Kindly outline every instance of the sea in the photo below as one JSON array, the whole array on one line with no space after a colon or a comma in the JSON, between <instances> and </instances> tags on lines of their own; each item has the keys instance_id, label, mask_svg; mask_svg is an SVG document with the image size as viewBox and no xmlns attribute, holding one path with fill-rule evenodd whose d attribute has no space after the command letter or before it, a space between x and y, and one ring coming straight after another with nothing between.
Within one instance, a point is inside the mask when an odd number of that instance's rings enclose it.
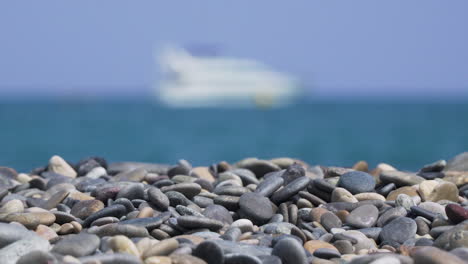
<instances>
[{"instance_id":1,"label":"sea","mask_svg":"<svg viewBox=\"0 0 468 264\"><path fill-rule=\"evenodd\" d=\"M290 106L270 109L252 107L244 108L211 108L177 109L167 107L143 98L85 101L48 99L28 100L0 100L0 165L14 168L20 172L28 172L34 168L46 165L51 155L59 155L72 163L89 156L102 156L110 162L125 161L137 161L170 164L174 164L180 159L186 159L194 166L206 166L220 161L235 162L248 157L267 159L279 157L290 157L300 159L312 165L339 166L349 167L361 160L367 161L372 168L383 161L401 170L416 170L424 165L440 159L449 159L457 154L468 150L468 101L383 100L368 99L364 100L328 99L299 102Z\"/></svg>"}]
</instances>

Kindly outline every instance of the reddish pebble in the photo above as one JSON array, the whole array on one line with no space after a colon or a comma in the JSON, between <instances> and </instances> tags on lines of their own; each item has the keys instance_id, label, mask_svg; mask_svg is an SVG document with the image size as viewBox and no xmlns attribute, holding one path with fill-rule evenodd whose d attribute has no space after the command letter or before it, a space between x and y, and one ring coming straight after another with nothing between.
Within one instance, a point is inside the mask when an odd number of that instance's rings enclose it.
<instances>
[{"instance_id":1,"label":"reddish pebble","mask_svg":"<svg viewBox=\"0 0 468 264\"><path fill-rule=\"evenodd\" d=\"M454 224L457 224L464 221L468 219L468 210L457 204L450 204L446 206L445 210L448 217Z\"/></svg>"}]
</instances>

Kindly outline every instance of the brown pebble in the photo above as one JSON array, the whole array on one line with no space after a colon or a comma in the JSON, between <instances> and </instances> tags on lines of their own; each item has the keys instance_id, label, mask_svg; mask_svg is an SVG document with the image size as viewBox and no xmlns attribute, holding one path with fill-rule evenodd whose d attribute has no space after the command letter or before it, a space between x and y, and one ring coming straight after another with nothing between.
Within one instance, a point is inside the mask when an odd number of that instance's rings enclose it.
<instances>
[{"instance_id":1,"label":"brown pebble","mask_svg":"<svg viewBox=\"0 0 468 264\"><path fill-rule=\"evenodd\" d=\"M142 218L153 217L154 213L154 210L150 207L146 207L142 209L141 209L137 216L137 218Z\"/></svg>"}]
</instances>

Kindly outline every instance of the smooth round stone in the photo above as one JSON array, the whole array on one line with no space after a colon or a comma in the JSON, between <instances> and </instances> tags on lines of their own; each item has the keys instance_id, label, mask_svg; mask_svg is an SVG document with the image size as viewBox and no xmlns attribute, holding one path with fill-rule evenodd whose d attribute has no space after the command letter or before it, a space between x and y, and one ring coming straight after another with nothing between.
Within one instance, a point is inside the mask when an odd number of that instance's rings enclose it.
<instances>
[{"instance_id":1,"label":"smooth round stone","mask_svg":"<svg viewBox=\"0 0 468 264\"><path fill-rule=\"evenodd\" d=\"M428 223L424 220L425 219L421 217L417 217L416 216L415 221L417 225L417 234L421 236L428 234L430 230L429 223Z\"/></svg>"},{"instance_id":2,"label":"smooth round stone","mask_svg":"<svg viewBox=\"0 0 468 264\"><path fill-rule=\"evenodd\" d=\"M20 213L22 213L24 210L24 206L22 201L15 199L14 199L5 203L0 209L0 214Z\"/></svg>"},{"instance_id":3,"label":"smooth round stone","mask_svg":"<svg viewBox=\"0 0 468 264\"><path fill-rule=\"evenodd\" d=\"M314 186L323 191L330 193L332 193L336 187L335 186L335 185L323 179L319 179L314 179L313 182Z\"/></svg>"},{"instance_id":4,"label":"smooth round stone","mask_svg":"<svg viewBox=\"0 0 468 264\"><path fill-rule=\"evenodd\" d=\"M395 206L400 206L404 208L408 211L409 211L411 207L416 205L416 204L412 198L409 195L405 194L399 194L395 200Z\"/></svg>"},{"instance_id":5,"label":"smooth round stone","mask_svg":"<svg viewBox=\"0 0 468 264\"><path fill-rule=\"evenodd\" d=\"M75 178L77 177L77 173L64 159L59 156L54 155L56 156L52 156L49 162L48 170L71 178Z\"/></svg>"},{"instance_id":6,"label":"smooth round stone","mask_svg":"<svg viewBox=\"0 0 468 264\"><path fill-rule=\"evenodd\" d=\"M128 237L120 235L118 235L109 239L108 243L110 248L116 253L124 253L132 255L139 257L141 255L140 254L136 246Z\"/></svg>"},{"instance_id":7,"label":"smooth round stone","mask_svg":"<svg viewBox=\"0 0 468 264\"><path fill-rule=\"evenodd\" d=\"M451 249L450 253L457 256L458 257L462 259L468 259L468 248L456 248L452 250Z\"/></svg>"},{"instance_id":8,"label":"smooth round stone","mask_svg":"<svg viewBox=\"0 0 468 264\"><path fill-rule=\"evenodd\" d=\"M178 253L180 254L172 254L171 257L170 255L172 264L206 264L206 262L201 259L188 254L182 254Z\"/></svg>"},{"instance_id":9,"label":"smooth round stone","mask_svg":"<svg viewBox=\"0 0 468 264\"><path fill-rule=\"evenodd\" d=\"M434 247L423 247L416 250L412 255L415 264L444 264L448 263L453 264L461 264L466 263L465 261L452 254Z\"/></svg>"},{"instance_id":10,"label":"smooth round stone","mask_svg":"<svg viewBox=\"0 0 468 264\"><path fill-rule=\"evenodd\" d=\"M374 200L386 201L386 199L383 195L376 193L369 192L367 193L360 193L353 196L359 201Z\"/></svg>"},{"instance_id":11,"label":"smooth round stone","mask_svg":"<svg viewBox=\"0 0 468 264\"><path fill-rule=\"evenodd\" d=\"M302 246L297 240L290 238L285 238L276 243L272 251L272 255L278 256L281 260L283 264L308 264L307 260L306 255Z\"/></svg>"},{"instance_id":12,"label":"smooth round stone","mask_svg":"<svg viewBox=\"0 0 468 264\"><path fill-rule=\"evenodd\" d=\"M245 193L240 197L239 201L239 205L241 213L244 217L250 219L254 223L258 224L262 224L268 222L272 217L274 213L271 203L269 199L265 197L255 193Z\"/></svg>"},{"instance_id":13,"label":"smooth round stone","mask_svg":"<svg viewBox=\"0 0 468 264\"><path fill-rule=\"evenodd\" d=\"M261 226L260 230L268 234L290 234L293 227L295 227L295 225L285 222L274 222L276 223L271 223Z\"/></svg>"},{"instance_id":14,"label":"smooth round stone","mask_svg":"<svg viewBox=\"0 0 468 264\"><path fill-rule=\"evenodd\" d=\"M150 187L148 190L148 196L149 202L157 207L158 209L165 210L169 207L170 202L167 196L159 189L155 187Z\"/></svg>"},{"instance_id":15,"label":"smooth round stone","mask_svg":"<svg viewBox=\"0 0 468 264\"><path fill-rule=\"evenodd\" d=\"M341 257L341 253L337 250L328 248L320 248L316 250L315 250L313 254L316 257L324 259L339 258Z\"/></svg>"},{"instance_id":16,"label":"smooth round stone","mask_svg":"<svg viewBox=\"0 0 468 264\"><path fill-rule=\"evenodd\" d=\"M229 253L231 254L226 254L224 264L261 264L263 263L262 260L255 256L248 255L239 253Z\"/></svg>"},{"instance_id":17,"label":"smooth round stone","mask_svg":"<svg viewBox=\"0 0 468 264\"><path fill-rule=\"evenodd\" d=\"M225 195L240 196L250 191L248 188L240 186L228 185L223 185L225 186L216 187L213 192L214 193L218 195Z\"/></svg>"},{"instance_id":18,"label":"smooth round stone","mask_svg":"<svg viewBox=\"0 0 468 264\"><path fill-rule=\"evenodd\" d=\"M28 230L23 226L15 224L0 223L0 248L1 248L18 240L26 238L30 236L35 235L34 233Z\"/></svg>"},{"instance_id":19,"label":"smooth round stone","mask_svg":"<svg viewBox=\"0 0 468 264\"><path fill-rule=\"evenodd\" d=\"M399 217L406 216L408 212L402 207L396 207L388 210L381 214L377 221L377 225L378 227L382 227L387 223L394 219Z\"/></svg>"},{"instance_id":20,"label":"smooth round stone","mask_svg":"<svg viewBox=\"0 0 468 264\"><path fill-rule=\"evenodd\" d=\"M2 264L15 264L21 257L30 253L33 251L48 251L50 246L48 241L36 235L32 235L32 236L16 241L0 249L0 259Z\"/></svg>"},{"instance_id":21,"label":"smooth round stone","mask_svg":"<svg viewBox=\"0 0 468 264\"><path fill-rule=\"evenodd\" d=\"M445 217L447 217L444 206L438 203L432 202L424 202L419 204L418 203L418 207L422 208L436 214L439 214Z\"/></svg>"},{"instance_id":22,"label":"smooth round stone","mask_svg":"<svg viewBox=\"0 0 468 264\"><path fill-rule=\"evenodd\" d=\"M233 220L232 216L227 209L222 206L213 204L206 207L204 211L202 212L203 216L220 221L226 224L232 224Z\"/></svg>"},{"instance_id":23,"label":"smooth round stone","mask_svg":"<svg viewBox=\"0 0 468 264\"><path fill-rule=\"evenodd\" d=\"M88 233L93 233L99 236L99 237L110 236L123 235L129 237L146 237L149 235L148 231L145 227L127 224L115 223L111 224L107 224L99 227L93 227L92 229L88 229Z\"/></svg>"},{"instance_id":24,"label":"smooth round stone","mask_svg":"<svg viewBox=\"0 0 468 264\"><path fill-rule=\"evenodd\" d=\"M56 243L52 249L52 252L58 253L64 255L71 255L75 257L80 257L90 255L99 247L100 241L99 237L93 234L80 233L75 235L75 234L64 236L61 240Z\"/></svg>"},{"instance_id":25,"label":"smooth round stone","mask_svg":"<svg viewBox=\"0 0 468 264\"><path fill-rule=\"evenodd\" d=\"M347 240L338 240L334 242L333 245L341 254L352 254L354 251L354 249L351 242Z\"/></svg>"},{"instance_id":26,"label":"smooth round stone","mask_svg":"<svg viewBox=\"0 0 468 264\"><path fill-rule=\"evenodd\" d=\"M146 250L148 251L142 252L142 256L143 258L147 258L153 256L166 256L170 254L179 247L179 243L177 239L171 238L170 239L166 239L159 242L155 244L151 247Z\"/></svg>"},{"instance_id":27,"label":"smooth round stone","mask_svg":"<svg viewBox=\"0 0 468 264\"><path fill-rule=\"evenodd\" d=\"M115 217L102 217L104 218L100 218L92 222L91 226L102 226L108 224L115 223L119 222L119 219Z\"/></svg>"},{"instance_id":28,"label":"smooth round stone","mask_svg":"<svg viewBox=\"0 0 468 264\"><path fill-rule=\"evenodd\" d=\"M271 202L272 200L275 204L279 204L287 200L296 194L303 189L306 188L310 181L310 180L311 179L306 176L305 176L298 178L293 181L281 189L275 192L271 197Z\"/></svg>"},{"instance_id":29,"label":"smooth round stone","mask_svg":"<svg viewBox=\"0 0 468 264\"><path fill-rule=\"evenodd\" d=\"M197 257L204 260L209 264L214 264L223 263L224 261L224 257L223 252L220 246L217 244L213 242L209 241L205 241L201 243L195 248L195 249L192 254Z\"/></svg>"},{"instance_id":30,"label":"smooth round stone","mask_svg":"<svg viewBox=\"0 0 468 264\"><path fill-rule=\"evenodd\" d=\"M338 187L334 189L331 196L331 202L346 202L357 203L358 201L353 195L353 194L344 188Z\"/></svg>"},{"instance_id":31,"label":"smooth round stone","mask_svg":"<svg viewBox=\"0 0 468 264\"><path fill-rule=\"evenodd\" d=\"M130 200L137 199L143 199L144 197L144 188L143 184L139 183L134 183L136 184L131 184L124 187L119 191L116 197L116 199L122 198L126 198Z\"/></svg>"},{"instance_id":32,"label":"smooth round stone","mask_svg":"<svg viewBox=\"0 0 468 264\"><path fill-rule=\"evenodd\" d=\"M202 228L207 228L213 231L216 231L222 228L224 224L218 220L193 216L182 216L177 218L177 224L185 228L191 229Z\"/></svg>"},{"instance_id":33,"label":"smooth round stone","mask_svg":"<svg viewBox=\"0 0 468 264\"><path fill-rule=\"evenodd\" d=\"M266 174L270 172L277 171L281 170L281 168L275 164L269 161L265 160L261 160L254 158L249 158L238 162L236 165L237 167L247 169L251 171L255 174L257 178L261 178Z\"/></svg>"},{"instance_id":34,"label":"smooth round stone","mask_svg":"<svg viewBox=\"0 0 468 264\"><path fill-rule=\"evenodd\" d=\"M450 221L456 224L460 223L466 220L468 220L468 210L457 204L450 204L446 206L445 209L446 214Z\"/></svg>"},{"instance_id":35,"label":"smooth round stone","mask_svg":"<svg viewBox=\"0 0 468 264\"><path fill-rule=\"evenodd\" d=\"M35 232L41 237L48 240L49 241L58 237L57 233L51 228L47 226L43 225L39 225L36 229Z\"/></svg>"},{"instance_id":36,"label":"smooth round stone","mask_svg":"<svg viewBox=\"0 0 468 264\"><path fill-rule=\"evenodd\" d=\"M304 245L304 247L309 253L313 254L317 249L321 248L325 248L329 249L338 250L331 244L323 241L317 240L309 240L311 241L307 241Z\"/></svg>"},{"instance_id":37,"label":"smooth round stone","mask_svg":"<svg viewBox=\"0 0 468 264\"><path fill-rule=\"evenodd\" d=\"M374 190L376 182L373 176L367 173L359 171L350 171L341 175L337 184L338 187L341 187L347 190L353 194L356 194L366 192L370 192Z\"/></svg>"},{"instance_id":38,"label":"smooth round stone","mask_svg":"<svg viewBox=\"0 0 468 264\"><path fill-rule=\"evenodd\" d=\"M241 219L234 221L231 225L231 227L236 227L240 229L242 233L248 232L252 232L253 230L253 222L248 219Z\"/></svg>"},{"instance_id":39,"label":"smooth round stone","mask_svg":"<svg viewBox=\"0 0 468 264\"><path fill-rule=\"evenodd\" d=\"M458 201L458 190L457 186L453 183L449 182L443 182L435 186L433 191L426 197L426 201L431 201L436 202L442 200L446 200L456 202Z\"/></svg>"},{"instance_id":40,"label":"smooth round stone","mask_svg":"<svg viewBox=\"0 0 468 264\"><path fill-rule=\"evenodd\" d=\"M376 224L379 214L377 207L373 206L375 205L364 205L357 208L352 211L351 212L346 218L346 224L355 228L366 228L374 226Z\"/></svg>"},{"instance_id":41,"label":"smooth round stone","mask_svg":"<svg viewBox=\"0 0 468 264\"><path fill-rule=\"evenodd\" d=\"M201 187L199 184L195 183L179 183L174 185L166 186L162 187L161 190L163 193L170 191L175 191L183 194L188 198L190 199L197 195L201 192Z\"/></svg>"},{"instance_id":42,"label":"smooth round stone","mask_svg":"<svg viewBox=\"0 0 468 264\"><path fill-rule=\"evenodd\" d=\"M269 178L265 178L262 182L260 182L254 192L260 195L267 197L269 197L284 184L284 179L281 177L267 177Z\"/></svg>"},{"instance_id":43,"label":"smooth round stone","mask_svg":"<svg viewBox=\"0 0 468 264\"><path fill-rule=\"evenodd\" d=\"M400 217L393 220L384 226L379 236L381 241L394 242L402 244L407 240L412 238L416 235L417 227L416 223L413 219L406 217Z\"/></svg>"},{"instance_id":44,"label":"smooth round stone","mask_svg":"<svg viewBox=\"0 0 468 264\"><path fill-rule=\"evenodd\" d=\"M435 180L426 180L422 182L421 182L418 187L418 191L423 201L426 201L429 196L433 191L436 186L439 185L440 182Z\"/></svg>"},{"instance_id":45,"label":"smooth round stone","mask_svg":"<svg viewBox=\"0 0 468 264\"><path fill-rule=\"evenodd\" d=\"M409 186L404 186L390 192L387 196L387 201L392 201L396 200L397 196L400 194L406 194L412 197L416 196L420 196L419 195L415 187Z\"/></svg>"},{"instance_id":46,"label":"smooth round stone","mask_svg":"<svg viewBox=\"0 0 468 264\"><path fill-rule=\"evenodd\" d=\"M235 227L230 227L229 229L225 231L225 233L221 236L219 237L222 238L224 240L233 241L237 241L238 239L242 234L242 232L239 228Z\"/></svg>"},{"instance_id":47,"label":"smooth round stone","mask_svg":"<svg viewBox=\"0 0 468 264\"><path fill-rule=\"evenodd\" d=\"M342 222L339 218L338 216L331 212L325 212L325 213L321 215L320 222L323 227L328 231L329 231L333 228L339 228L342 226Z\"/></svg>"},{"instance_id":48,"label":"smooth round stone","mask_svg":"<svg viewBox=\"0 0 468 264\"><path fill-rule=\"evenodd\" d=\"M54 264L58 263L57 259L51 254L48 252L37 250L36 251L32 251L27 254L20 257L16 263L17 264L32 264L30 263L39 264Z\"/></svg>"},{"instance_id":49,"label":"smooth round stone","mask_svg":"<svg viewBox=\"0 0 468 264\"><path fill-rule=\"evenodd\" d=\"M124 215L126 213L127 209L123 205L119 204L115 204L108 207L106 207L92 214L85 219L83 223L83 227L88 227L91 223L100 218L111 216L116 217L120 217Z\"/></svg>"},{"instance_id":50,"label":"smooth round stone","mask_svg":"<svg viewBox=\"0 0 468 264\"><path fill-rule=\"evenodd\" d=\"M16 213L10 214L9 214L3 217L2 216L2 221L7 222L18 222L20 223L29 229L36 229L38 225L42 224L47 226L52 224L56 220L55 215L49 212L43 211L45 212Z\"/></svg>"},{"instance_id":51,"label":"smooth round stone","mask_svg":"<svg viewBox=\"0 0 468 264\"><path fill-rule=\"evenodd\" d=\"M382 171L380 174L380 180L385 183L393 183L397 186L409 186L418 184L425 180L424 178L412 173L410 173L399 171L394 170L396 171L385 170L387 171Z\"/></svg>"}]
</instances>

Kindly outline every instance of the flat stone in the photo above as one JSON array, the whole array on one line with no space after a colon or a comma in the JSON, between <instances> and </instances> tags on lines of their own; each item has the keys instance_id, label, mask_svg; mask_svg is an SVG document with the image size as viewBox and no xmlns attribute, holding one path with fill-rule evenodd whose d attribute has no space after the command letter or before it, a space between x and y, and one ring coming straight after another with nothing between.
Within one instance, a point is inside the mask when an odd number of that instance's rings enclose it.
<instances>
[{"instance_id":1,"label":"flat stone","mask_svg":"<svg viewBox=\"0 0 468 264\"><path fill-rule=\"evenodd\" d=\"M161 190L163 193L170 191L174 191L179 192L183 194L188 198L190 199L197 195L201 192L201 187L199 184L195 183L179 183L174 185L166 186L162 187Z\"/></svg>"},{"instance_id":2,"label":"flat stone","mask_svg":"<svg viewBox=\"0 0 468 264\"><path fill-rule=\"evenodd\" d=\"M148 196L150 203L154 205L158 208L162 210L167 210L168 206L169 208L170 203L169 199L166 194L165 194L159 189L154 187L150 187L148 190Z\"/></svg>"},{"instance_id":3,"label":"flat stone","mask_svg":"<svg viewBox=\"0 0 468 264\"><path fill-rule=\"evenodd\" d=\"M47 226L43 225L38 225L38 226L35 231L37 235L49 241L54 239L58 237L57 233L51 228Z\"/></svg>"},{"instance_id":4,"label":"flat stone","mask_svg":"<svg viewBox=\"0 0 468 264\"><path fill-rule=\"evenodd\" d=\"M182 216L177 218L177 224L185 228L192 229L203 228L207 228L211 230L216 231L222 228L224 224L218 220L193 216Z\"/></svg>"},{"instance_id":5,"label":"flat stone","mask_svg":"<svg viewBox=\"0 0 468 264\"><path fill-rule=\"evenodd\" d=\"M418 192L417 191L414 187L408 186L404 186L390 192L387 196L387 201L392 201L396 200L397 196L400 194L405 194L411 197L419 196Z\"/></svg>"},{"instance_id":6,"label":"flat stone","mask_svg":"<svg viewBox=\"0 0 468 264\"><path fill-rule=\"evenodd\" d=\"M58 263L57 259L53 255L48 252L43 251L39 250L35 250L28 253L20 257L16 263L17 264L28 264L32 263L37 264L53 264Z\"/></svg>"},{"instance_id":7,"label":"flat stone","mask_svg":"<svg viewBox=\"0 0 468 264\"><path fill-rule=\"evenodd\" d=\"M457 224L462 222L466 220L468 220L468 210L457 204L450 204L445 207L445 211L448 218L455 224Z\"/></svg>"},{"instance_id":8,"label":"flat stone","mask_svg":"<svg viewBox=\"0 0 468 264\"><path fill-rule=\"evenodd\" d=\"M220 246L217 244L213 242L209 241L204 241L197 246L193 252L193 255L199 258L204 260L209 264L214 264L223 263L224 261L224 257L223 252Z\"/></svg>"},{"instance_id":9,"label":"flat stone","mask_svg":"<svg viewBox=\"0 0 468 264\"><path fill-rule=\"evenodd\" d=\"M259 224L263 224L270 220L274 214L273 209L271 203L269 199L265 197L255 193L245 193L240 197L239 202L240 212L245 218L249 219L254 223Z\"/></svg>"},{"instance_id":10,"label":"flat stone","mask_svg":"<svg viewBox=\"0 0 468 264\"><path fill-rule=\"evenodd\" d=\"M222 222L225 224L232 224L233 220L232 216L226 208L222 206L212 204L214 205L210 205L207 207L205 209L202 213L205 217L217 220Z\"/></svg>"},{"instance_id":11,"label":"flat stone","mask_svg":"<svg viewBox=\"0 0 468 264\"><path fill-rule=\"evenodd\" d=\"M119 191L116 197L116 199L122 198L126 198L130 200L139 199L143 199L144 197L144 188L143 184L139 183L133 183L135 184L131 184L124 187Z\"/></svg>"},{"instance_id":12,"label":"flat stone","mask_svg":"<svg viewBox=\"0 0 468 264\"><path fill-rule=\"evenodd\" d=\"M407 217L398 217L385 225L380 233L380 237L381 241L394 242L402 244L409 239L414 238L417 228L416 222L412 219Z\"/></svg>"},{"instance_id":13,"label":"flat stone","mask_svg":"<svg viewBox=\"0 0 468 264\"><path fill-rule=\"evenodd\" d=\"M124 253L132 255L133 255L139 258L140 254L136 246L128 237L120 235L117 235L108 240L109 246L115 253Z\"/></svg>"},{"instance_id":14,"label":"flat stone","mask_svg":"<svg viewBox=\"0 0 468 264\"><path fill-rule=\"evenodd\" d=\"M224 261L224 264L240 264L238 263L247 264L261 264L263 263L261 259L255 256L248 255L239 253L232 253L230 254L226 254ZM281 260L279 260L280 262L281 264Z\"/></svg>"},{"instance_id":15,"label":"flat stone","mask_svg":"<svg viewBox=\"0 0 468 264\"><path fill-rule=\"evenodd\" d=\"M168 220L170 216L170 212L164 212L155 217L136 218L127 220L120 221L119 224L124 225L129 225L143 227L149 230L150 231L154 229L159 227L162 223Z\"/></svg>"},{"instance_id":16,"label":"flat stone","mask_svg":"<svg viewBox=\"0 0 468 264\"><path fill-rule=\"evenodd\" d=\"M337 250L328 248L319 248L314 251L313 255L316 257L324 259L339 258L341 257L341 253Z\"/></svg>"},{"instance_id":17,"label":"flat stone","mask_svg":"<svg viewBox=\"0 0 468 264\"><path fill-rule=\"evenodd\" d=\"M126 207L120 204L115 204L108 207L106 207L98 211L93 213L87 217L83 223L83 227L87 227L94 221L100 218L111 216L116 217L120 217L122 216L127 212Z\"/></svg>"},{"instance_id":18,"label":"flat stone","mask_svg":"<svg viewBox=\"0 0 468 264\"><path fill-rule=\"evenodd\" d=\"M374 200L386 201L386 199L383 195L376 193L371 192L367 192L365 193L360 193L353 196L359 201Z\"/></svg>"},{"instance_id":19,"label":"flat stone","mask_svg":"<svg viewBox=\"0 0 468 264\"><path fill-rule=\"evenodd\" d=\"M296 194L303 189L309 184L310 180L307 176L303 176L303 177L298 178L293 181L281 189L275 192L271 197L271 201L275 203L275 204L279 204L287 200Z\"/></svg>"},{"instance_id":20,"label":"flat stone","mask_svg":"<svg viewBox=\"0 0 468 264\"><path fill-rule=\"evenodd\" d=\"M379 212L377 208L373 205L368 204L370 205L364 205L357 208L352 211L351 212L346 218L346 224L353 227L358 228L366 228L374 226L376 224L379 214Z\"/></svg>"},{"instance_id":21,"label":"flat stone","mask_svg":"<svg viewBox=\"0 0 468 264\"><path fill-rule=\"evenodd\" d=\"M248 232L252 232L253 230L253 223L248 219L239 219L235 221L231 224L231 227L235 227L239 228L242 232L243 233Z\"/></svg>"},{"instance_id":22,"label":"flat stone","mask_svg":"<svg viewBox=\"0 0 468 264\"><path fill-rule=\"evenodd\" d=\"M109 236L123 235L127 237L145 237L149 236L149 232L148 231L145 227L141 226L125 224L117 223L111 223L113 224L108 224L101 226L88 229L88 232L91 233L95 234L100 237Z\"/></svg>"},{"instance_id":23,"label":"flat stone","mask_svg":"<svg viewBox=\"0 0 468 264\"><path fill-rule=\"evenodd\" d=\"M256 187L255 193L267 197L269 197L284 184L284 179L281 177L267 177L269 178L264 178L264 180L258 184L257 189Z\"/></svg>"},{"instance_id":24,"label":"flat stone","mask_svg":"<svg viewBox=\"0 0 468 264\"><path fill-rule=\"evenodd\" d=\"M24 207L23 202L17 199L13 199L5 203L0 209L0 215L3 214L17 213L21 213L24 211Z\"/></svg>"},{"instance_id":25,"label":"flat stone","mask_svg":"<svg viewBox=\"0 0 468 264\"><path fill-rule=\"evenodd\" d=\"M52 224L56 220L55 215L49 212L31 212L29 213L17 213L9 214L1 218L2 221L7 222L18 222L20 223L29 229L36 229L38 225L42 224L47 226Z\"/></svg>"},{"instance_id":26,"label":"flat stone","mask_svg":"<svg viewBox=\"0 0 468 264\"><path fill-rule=\"evenodd\" d=\"M374 240L367 237L367 236L360 232L355 230L349 230L338 234L334 237L340 236L340 239L344 239L349 240L354 242L353 245L355 250L354 253L357 253L362 250L369 250L378 248Z\"/></svg>"},{"instance_id":27,"label":"flat stone","mask_svg":"<svg viewBox=\"0 0 468 264\"><path fill-rule=\"evenodd\" d=\"M328 231L329 231L333 228L339 228L342 226L342 222L334 213L330 212L325 212L325 213L321 215L320 222L324 228Z\"/></svg>"},{"instance_id":28,"label":"flat stone","mask_svg":"<svg viewBox=\"0 0 468 264\"><path fill-rule=\"evenodd\" d=\"M71 255L75 257L80 257L90 255L99 247L100 241L99 237L92 234L81 233L75 235L75 234L64 236L61 240L56 243L52 249L52 252L58 253L64 255Z\"/></svg>"},{"instance_id":29,"label":"flat stone","mask_svg":"<svg viewBox=\"0 0 468 264\"><path fill-rule=\"evenodd\" d=\"M150 248L146 251L142 253L142 258L147 258L153 256L166 256L170 254L176 249L179 247L179 243L176 239L172 238L168 239L166 239L159 242L155 244Z\"/></svg>"},{"instance_id":30,"label":"flat stone","mask_svg":"<svg viewBox=\"0 0 468 264\"><path fill-rule=\"evenodd\" d=\"M0 223L0 248L2 248L12 243L21 239L25 239L35 234L24 227L19 225L14 224Z\"/></svg>"},{"instance_id":31,"label":"flat stone","mask_svg":"<svg viewBox=\"0 0 468 264\"><path fill-rule=\"evenodd\" d=\"M430 195L434 190L434 188L441 182L434 180L427 180L425 181L424 181L419 184L419 188L418 191L421 197L422 201L426 201Z\"/></svg>"},{"instance_id":32,"label":"flat stone","mask_svg":"<svg viewBox=\"0 0 468 264\"><path fill-rule=\"evenodd\" d=\"M448 263L453 264L461 264L466 263L465 261L452 254L434 247L423 247L416 250L412 256L415 264L444 264Z\"/></svg>"},{"instance_id":33,"label":"flat stone","mask_svg":"<svg viewBox=\"0 0 468 264\"><path fill-rule=\"evenodd\" d=\"M409 186L418 184L424 181L425 180L424 178L412 173L403 172L399 171L395 171L385 170L380 173L380 180L385 183L392 183L397 184L395 185L399 187L404 186Z\"/></svg>"},{"instance_id":34,"label":"flat stone","mask_svg":"<svg viewBox=\"0 0 468 264\"><path fill-rule=\"evenodd\" d=\"M353 194L356 194L366 192L370 192L374 190L376 184L375 180L373 176L365 172L357 171L351 171L341 175L337 184L338 187L341 187L347 190Z\"/></svg>"},{"instance_id":35,"label":"flat stone","mask_svg":"<svg viewBox=\"0 0 468 264\"><path fill-rule=\"evenodd\" d=\"M308 264L307 260L306 255L302 246L297 240L290 238L285 238L276 243L273 249L272 254L280 258L283 264Z\"/></svg>"},{"instance_id":36,"label":"flat stone","mask_svg":"<svg viewBox=\"0 0 468 264\"><path fill-rule=\"evenodd\" d=\"M94 213L103 209L104 207L104 203L98 200L83 200L85 201L80 201L75 204L71 209L70 213L74 216L81 219L85 219Z\"/></svg>"},{"instance_id":37,"label":"flat stone","mask_svg":"<svg viewBox=\"0 0 468 264\"><path fill-rule=\"evenodd\" d=\"M343 188L338 187L334 189L331 196L331 202L348 202L355 203L359 201L353 196L353 194L344 188Z\"/></svg>"},{"instance_id":38,"label":"flat stone","mask_svg":"<svg viewBox=\"0 0 468 264\"><path fill-rule=\"evenodd\" d=\"M53 155L49 161L48 170L71 178L76 178L77 174L77 173L64 159L59 156L54 156Z\"/></svg>"},{"instance_id":39,"label":"flat stone","mask_svg":"<svg viewBox=\"0 0 468 264\"><path fill-rule=\"evenodd\" d=\"M311 241L307 241L304 245L304 247L309 253L313 254L317 249L324 248L328 249L337 250L338 251L336 247L329 243L323 241L317 240L309 240Z\"/></svg>"},{"instance_id":40,"label":"flat stone","mask_svg":"<svg viewBox=\"0 0 468 264\"><path fill-rule=\"evenodd\" d=\"M257 178L261 178L266 174L270 172L282 170L281 169L278 165L266 160L261 160L254 158L249 158L238 162L236 165L238 168L242 168L247 169L251 171L255 174Z\"/></svg>"},{"instance_id":41,"label":"flat stone","mask_svg":"<svg viewBox=\"0 0 468 264\"><path fill-rule=\"evenodd\" d=\"M160 256L154 256L145 259L144 264L172 264L172 261L170 257Z\"/></svg>"},{"instance_id":42,"label":"flat stone","mask_svg":"<svg viewBox=\"0 0 468 264\"><path fill-rule=\"evenodd\" d=\"M438 185L434 187L433 191L426 197L426 201L431 201L436 202L442 200L446 200L456 202L458 201L458 190L457 186L453 183L449 182L443 182Z\"/></svg>"},{"instance_id":43,"label":"flat stone","mask_svg":"<svg viewBox=\"0 0 468 264\"><path fill-rule=\"evenodd\" d=\"M32 251L48 251L50 246L48 241L38 236L34 235L24 239L21 239L6 246L0 249L0 253L1 259L2 264L15 264L22 256L26 255Z\"/></svg>"}]
</instances>

